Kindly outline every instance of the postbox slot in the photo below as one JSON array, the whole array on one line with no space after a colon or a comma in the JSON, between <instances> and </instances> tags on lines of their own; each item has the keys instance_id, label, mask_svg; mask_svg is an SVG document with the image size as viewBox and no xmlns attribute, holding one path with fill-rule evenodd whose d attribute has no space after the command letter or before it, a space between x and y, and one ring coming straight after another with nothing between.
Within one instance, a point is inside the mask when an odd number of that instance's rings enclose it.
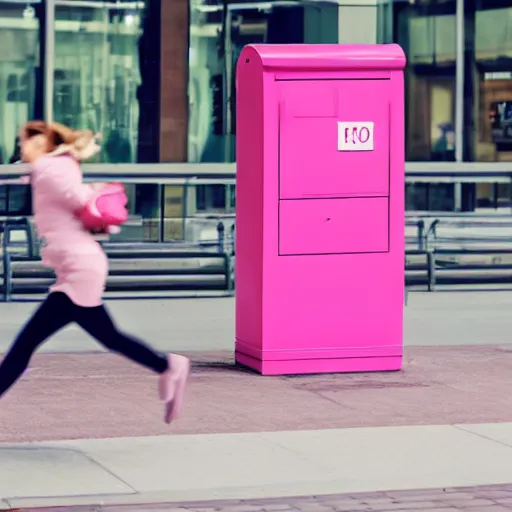
<instances>
[{"instance_id":1,"label":"postbox slot","mask_svg":"<svg viewBox=\"0 0 512 512\"><path fill-rule=\"evenodd\" d=\"M380 197L389 195L390 79L366 80L335 80L294 80L278 82L280 103L279 120L279 198L286 199L364 197Z\"/></svg>"},{"instance_id":2,"label":"postbox slot","mask_svg":"<svg viewBox=\"0 0 512 512\"><path fill-rule=\"evenodd\" d=\"M389 252L389 197L377 197L363 198L356 198L331 199L279 200L279 252L280 256L356 253Z\"/></svg>"}]
</instances>

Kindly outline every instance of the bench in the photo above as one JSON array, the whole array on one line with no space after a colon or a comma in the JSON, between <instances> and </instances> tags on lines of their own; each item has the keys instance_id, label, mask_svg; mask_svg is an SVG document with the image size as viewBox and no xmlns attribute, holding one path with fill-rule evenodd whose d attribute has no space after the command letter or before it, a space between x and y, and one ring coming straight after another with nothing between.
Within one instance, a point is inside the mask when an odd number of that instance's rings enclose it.
<instances>
[{"instance_id":1,"label":"bench","mask_svg":"<svg viewBox=\"0 0 512 512\"><path fill-rule=\"evenodd\" d=\"M512 283L512 247L505 249L481 249L477 248L459 249L437 249L429 254L428 287L430 291L435 291L438 284L483 284L498 283L503 284Z\"/></svg>"},{"instance_id":2,"label":"bench","mask_svg":"<svg viewBox=\"0 0 512 512\"><path fill-rule=\"evenodd\" d=\"M181 292L186 291L205 292L220 291L227 295L233 295L234 285L231 257L226 254L202 251L179 250L159 247L139 247L133 243L131 249L107 248L110 269L105 292L122 292L127 294L144 291L161 292ZM21 296L45 294L56 278L52 270L44 268L40 258L12 255L8 250L3 253L2 283L0 289L5 301L9 301Z\"/></svg>"},{"instance_id":3,"label":"bench","mask_svg":"<svg viewBox=\"0 0 512 512\"><path fill-rule=\"evenodd\" d=\"M25 217L5 217L0 219L0 232L2 253L7 250L14 254L25 255L29 257L34 257L35 235L33 227L29 220Z\"/></svg>"},{"instance_id":4,"label":"bench","mask_svg":"<svg viewBox=\"0 0 512 512\"><path fill-rule=\"evenodd\" d=\"M493 284L498 283L503 284L512 283L512 247L505 249L439 249L428 251L407 251L405 260L406 286L426 284L429 291L435 291L438 285L473 284Z\"/></svg>"}]
</instances>

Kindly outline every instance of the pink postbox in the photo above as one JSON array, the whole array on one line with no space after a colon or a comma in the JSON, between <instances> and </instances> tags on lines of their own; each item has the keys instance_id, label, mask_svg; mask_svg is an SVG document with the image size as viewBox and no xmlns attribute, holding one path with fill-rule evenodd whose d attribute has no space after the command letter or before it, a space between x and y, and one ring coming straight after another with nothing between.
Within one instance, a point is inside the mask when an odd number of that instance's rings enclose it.
<instances>
[{"instance_id":1,"label":"pink postbox","mask_svg":"<svg viewBox=\"0 0 512 512\"><path fill-rule=\"evenodd\" d=\"M236 325L236 361L267 375L336 372L399 370L402 364L404 283L404 98L403 71L406 56L398 45L253 45L245 47L238 61L237 74Z\"/></svg>"}]
</instances>

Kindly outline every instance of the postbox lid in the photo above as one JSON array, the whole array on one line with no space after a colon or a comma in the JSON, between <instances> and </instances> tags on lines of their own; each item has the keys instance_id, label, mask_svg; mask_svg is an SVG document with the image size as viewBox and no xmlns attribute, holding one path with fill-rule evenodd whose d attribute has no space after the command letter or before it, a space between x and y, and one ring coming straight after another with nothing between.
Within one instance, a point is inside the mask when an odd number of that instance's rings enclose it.
<instances>
[{"instance_id":1,"label":"postbox lid","mask_svg":"<svg viewBox=\"0 0 512 512\"><path fill-rule=\"evenodd\" d=\"M354 45L338 44L292 44L286 45L257 44L246 46L241 55L241 59L249 53L254 55L254 51L259 55L263 68L270 69L319 70L381 70L385 69L392 70L404 69L406 62L405 55L401 47L396 44Z\"/></svg>"}]
</instances>

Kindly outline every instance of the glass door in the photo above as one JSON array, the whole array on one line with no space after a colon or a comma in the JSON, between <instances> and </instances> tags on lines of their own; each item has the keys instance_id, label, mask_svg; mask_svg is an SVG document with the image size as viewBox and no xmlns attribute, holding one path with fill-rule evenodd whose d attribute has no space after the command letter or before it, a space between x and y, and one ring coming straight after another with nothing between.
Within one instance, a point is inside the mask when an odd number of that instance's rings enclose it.
<instances>
[{"instance_id":1,"label":"glass door","mask_svg":"<svg viewBox=\"0 0 512 512\"><path fill-rule=\"evenodd\" d=\"M98 159L106 163L136 162L139 112L137 97L137 89L140 83L138 41L141 34L141 23L144 2L108 2L73 0L50 0L49 10L53 21L53 32L47 40L53 48L47 50L53 54L48 59L47 81L51 83L46 100L48 109L47 118L81 129L89 129L102 134L102 151Z\"/></svg>"},{"instance_id":2,"label":"glass door","mask_svg":"<svg viewBox=\"0 0 512 512\"><path fill-rule=\"evenodd\" d=\"M237 60L243 47L248 44L266 43L275 44L312 43L336 43L338 39L337 22L334 29L324 23L324 19L337 18L337 3L320 0L291 0L222 2L218 0L191 0L190 50L189 59L189 162L231 162L235 160L236 113L235 80Z\"/></svg>"},{"instance_id":3,"label":"glass door","mask_svg":"<svg viewBox=\"0 0 512 512\"><path fill-rule=\"evenodd\" d=\"M225 99L223 112L225 133L224 142L224 160L231 162L236 160L235 150L236 120L236 89L235 85L236 69L238 58L244 46L248 44L269 43L280 43L289 44L305 42L304 3L292 0L278 0L271 2L255 2L233 3L227 5L224 33L225 66L224 73L224 95Z\"/></svg>"},{"instance_id":4,"label":"glass door","mask_svg":"<svg viewBox=\"0 0 512 512\"><path fill-rule=\"evenodd\" d=\"M39 71L39 2L17 3L0 1L0 154L0 163L4 164L17 161L19 157L16 139L19 127L35 115L36 94Z\"/></svg>"}]
</instances>

